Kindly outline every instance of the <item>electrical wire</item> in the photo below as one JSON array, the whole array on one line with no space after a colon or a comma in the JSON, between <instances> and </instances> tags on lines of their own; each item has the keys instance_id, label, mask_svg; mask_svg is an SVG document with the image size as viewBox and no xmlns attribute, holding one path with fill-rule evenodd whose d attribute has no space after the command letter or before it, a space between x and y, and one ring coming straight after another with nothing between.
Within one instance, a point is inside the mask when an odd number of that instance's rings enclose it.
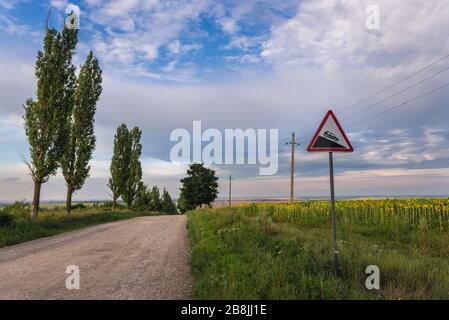
<instances>
[{"instance_id":1,"label":"electrical wire","mask_svg":"<svg viewBox=\"0 0 449 320\"><path fill-rule=\"evenodd\" d=\"M338 111L339 114L345 113L350 110L361 104L370 100L380 95L402 83L406 81L416 75L426 70L444 60L449 58L449 54L446 54L438 59L396 82L389 86L371 95L366 98L359 101L349 106ZM434 74L427 78L422 80L418 83L407 88L398 93L389 97L391 98L417 85L426 81L443 72L448 69L445 69L435 74ZM317 122L303 127L298 130L301 131L308 129L321 123ZM389 99L383 99L382 103L383 102ZM380 103L376 103L376 105ZM371 105L371 107L375 105ZM359 114L360 112L356 113ZM349 116L352 117L354 116Z\"/></svg>"},{"instance_id":2,"label":"electrical wire","mask_svg":"<svg viewBox=\"0 0 449 320\"><path fill-rule=\"evenodd\" d=\"M353 126L372 119L380 116L384 114L395 110L408 104L423 98L429 95L446 87L449 87L449 83L447 83L437 88L420 95L413 98L409 100L394 106L383 111L353 123L349 124L349 127Z\"/></svg>"}]
</instances>

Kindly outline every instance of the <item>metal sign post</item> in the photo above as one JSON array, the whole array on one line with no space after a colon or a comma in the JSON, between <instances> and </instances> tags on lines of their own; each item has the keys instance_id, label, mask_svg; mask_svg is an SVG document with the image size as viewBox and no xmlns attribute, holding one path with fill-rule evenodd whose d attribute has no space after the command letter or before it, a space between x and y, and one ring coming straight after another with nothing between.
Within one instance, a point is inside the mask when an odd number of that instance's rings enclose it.
<instances>
[{"instance_id":1,"label":"metal sign post","mask_svg":"<svg viewBox=\"0 0 449 320\"><path fill-rule=\"evenodd\" d=\"M331 203L331 212L332 234L332 243L334 255L334 270L335 274L338 274L338 260L337 239L336 234L337 230L336 225L335 200L334 178L333 159L333 153L329 151L329 165L330 181Z\"/></svg>"},{"instance_id":2,"label":"metal sign post","mask_svg":"<svg viewBox=\"0 0 449 320\"><path fill-rule=\"evenodd\" d=\"M338 261L337 234L335 200L334 173L333 154L335 152L353 152L353 148L342 128L337 119L332 111L329 110L317 131L313 137L308 147L308 152L329 152L329 164L330 184L331 202L330 207L332 230L332 240L333 262L333 266L335 274L338 274Z\"/></svg>"}]
</instances>

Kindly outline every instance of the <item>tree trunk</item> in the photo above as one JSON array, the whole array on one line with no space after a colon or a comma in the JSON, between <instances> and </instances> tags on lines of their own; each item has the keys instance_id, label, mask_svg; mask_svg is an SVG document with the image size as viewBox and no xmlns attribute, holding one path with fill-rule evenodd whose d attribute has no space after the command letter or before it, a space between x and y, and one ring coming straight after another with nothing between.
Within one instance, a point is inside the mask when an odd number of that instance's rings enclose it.
<instances>
[{"instance_id":1,"label":"tree trunk","mask_svg":"<svg viewBox=\"0 0 449 320\"><path fill-rule=\"evenodd\" d=\"M71 213L72 203L72 193L73 195L72 189L69 185L67 188L66 205L66 210L68 215L72 214Z\"/></svg>"},{"instance_id":2,"label":"tree trunk","mask_svg":"<svg viewBox=\"0 0 449 320\"><path fill-rule=\"evenodd\" d=\"M30 214L30 217L33 218L37 217L39 212L40 200L41 186L41 182L35 182L34 185L33 199L32 206L32 210Z\"/></svg>"},{"instance_id":3,"label":"tree trunk","mask_svg":"<svg viewBox=\"0 0 449 320\"><path fill-rule=\"evenodd\" d=\"M115 194L113 194L112 209L112 211L115 211L116 207L116 199Z\"/></svg>"}]
</instances>

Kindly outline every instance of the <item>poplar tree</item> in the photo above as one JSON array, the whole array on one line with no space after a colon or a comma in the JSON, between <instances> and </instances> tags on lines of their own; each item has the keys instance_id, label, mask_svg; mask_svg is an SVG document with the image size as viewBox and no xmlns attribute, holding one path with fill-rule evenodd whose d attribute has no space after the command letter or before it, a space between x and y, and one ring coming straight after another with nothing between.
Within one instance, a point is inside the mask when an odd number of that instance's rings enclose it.
<instances>
[{"instance_id":1,"label":"poplar tree","mask_svg":"<svg viewBox=\"0 0 449 320\"><path fill-rule=\"evenodd\" d=\"M114 138L114 145L113 156L111 161L110 170L111 176L109 180L108 186L112 193L113 211L116 207L116 204L118 199L124 191L125 186L127 182L129 175L129 167L131 159L131 147L130 134L127 125L123 124L118 128Z\"/></svg>"},{"instance_id":2,"label":"poplar tree","mask_svg":"<svg viewBox=\"0 0 449 320\"><path fill-rule=\"evenodd\" d=\"M159 188L157 186L153 186L150 193L151 197L151 211L159 212L162 208L162 206Z\"/></svg>"},{"instance_id":3,"label":"poplar tree","mask_svg":"<svg viewBox=\"0 0 449 320\"><path fill-rule=\"evenodd\" d=\"M163 213L170 214L178 214L176 206L172 200L171 196L170 195L166 189L164 187L163 191L161 203L161 210Z\"/></svg>"},{"instance_id":4,"label":"poplar tree","mask_svg":"<svg viewBox=\"0 0 449 320\"><path fill-rule=\"evenodd\" d=\"M133 202L136 197L141 179L142 179L142 169L141 165L140 158L142 151L142 146L140 142L142 132L137 126L131 131L129 133L129 137L128 142L130 145L130 147L126 149L130 152L130 161L128 165L129 172L123 189L121 193L122 198L125 203L130 207L132 206Z\"/></svg>"},{"instance_id":5,"label":"poplar tree","mask_svg":"<svg viewBox=\"0 0 449 320\"><path fill-rule=\"evenodd\" d=\"M62 170L67 186L66 209L68 214L71 214L72 196L74 192L81 189L89 175L90 168L89 164L95 147L96 140L94 130L94 119L97 103L100 97L102 90L102 73L98 61L94 56L92 52L90 52L85 63L81 68L77 83L75 94L73 111L69 123L69 133L67 137L65 150L61 162Z\"/></svg>"},{"instance_id":6,"label":"poplar tree","mask_svg":"<svg viewBox=\"0 0 449 320\"><path fill-rule=\"evenodd\" d=\"M68 121L73 105L76 80L76 69L72 63L72 59L78 39L78 31L65 28L60 32L52 28L47 28L43 43L43 50L38 51L36 60L35 75L37 79L37 86L36 99L28 98L23 107L25 111L24 120L25 132L28 138L31 161L25 161L34 183L33 199L31 217L36 217L39 211L41 188L42 184L47 182L51 176L55 174L60 163L68 133Z\"/></svg>"}]
</instances>

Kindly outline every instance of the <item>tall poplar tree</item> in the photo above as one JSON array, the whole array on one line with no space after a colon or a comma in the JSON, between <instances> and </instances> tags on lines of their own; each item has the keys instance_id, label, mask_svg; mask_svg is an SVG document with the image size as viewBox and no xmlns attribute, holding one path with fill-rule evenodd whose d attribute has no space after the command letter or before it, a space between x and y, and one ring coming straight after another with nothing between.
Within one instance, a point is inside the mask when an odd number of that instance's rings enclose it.
<instances>
[{"instance_id":1,"label":"tall poplar tree","mask_svg":"<svg viewBox=\"0 0 449 320\"><path fill-rule=\"evenodd\" d=\"M124 202L130 207L132 206L133 202L136 197L138 190L139 184L142 178L142 169L141 165L140 158L142 151L142 146L140 141L142 132L137 126L131 131L129 133L129 140L128 140L132 147L126 149L131 151L130 158L129 167L129 173L121 195Z\"/></svg>"},{"instance_id":2,"label":"tall poplar tree","mask_svg":"<svg viewBox=\"0 0 449 320\"><path fill-rule=\"evenodd\" d=\"M81 68L77 83L75 94L73 111L69 123L69 133L67 137L65 150L61 162L62 170L67 186L66 209L68 214L71 214L72 196L74 192L81 189L86 180L89 175L90 168L89 164L95 147L96 140L94 130L94 119L97 103L100 97L102 90L102 73L98 61L94 56L92 52L90 52L85 63Z\"/></svg>"},{"instance_id":3,"label":"tall poplar tree","mask_svg":"<svg viewBox=\"0 0 449 320\"><path fill-rule=\"evenodd\" d=\"M31 217L36 217L39 211L41 188L42 184L47 182L51 175L55 174L60 162L69 130L68 121L73 105L76 80L75 68L72 61L78 39L78 31L65 28L60 32L52 28L47 28L43 44L43 50L38 51L36 62L35 74L37 79L37 86L36 99L28 98L24 105L25 113L24 118L25 130L30 146L31 161L25 161L29 169L34 185L33 199Z\"/></svg>"},{"instance_id":4,"label":"tall poplar tree","mask_svg":"<svg viewBox=\"0 0 449 320\"><path fill-rule=\"evenodd\" d=\"M173 201L170 195L166 189L164 187L161 202L161 211L166 214L178 214L176 206Z\"/></svg>"},{"instance_id":5,"label":"tall poplar tree","mask_svg":"<svg viewBox=\"0 0 449 320\"><path fill-rule=\"evenodd\" d=\"M157 186L153 186L150 193L151 199L151 211L159 212L162 208L162 205L160 193L159 189Z\"/></svg>"},{"instance_id":6,"label":"tall poplar tree","mask_svg":"<svg viewBox=\"0 0 449 320\"><path fill-rule=\"evenodd\" d=\"M117 130L114 140L114 145L113 156L111 161L110 170L111 176L109 180L108 186L112 193L113 211L116 207L116 202L123 192L129 176L129 169L131 158L131 149L132 143L130 139L130 133L126 125L122 124Z\"/></svg>"}]
</instances>

